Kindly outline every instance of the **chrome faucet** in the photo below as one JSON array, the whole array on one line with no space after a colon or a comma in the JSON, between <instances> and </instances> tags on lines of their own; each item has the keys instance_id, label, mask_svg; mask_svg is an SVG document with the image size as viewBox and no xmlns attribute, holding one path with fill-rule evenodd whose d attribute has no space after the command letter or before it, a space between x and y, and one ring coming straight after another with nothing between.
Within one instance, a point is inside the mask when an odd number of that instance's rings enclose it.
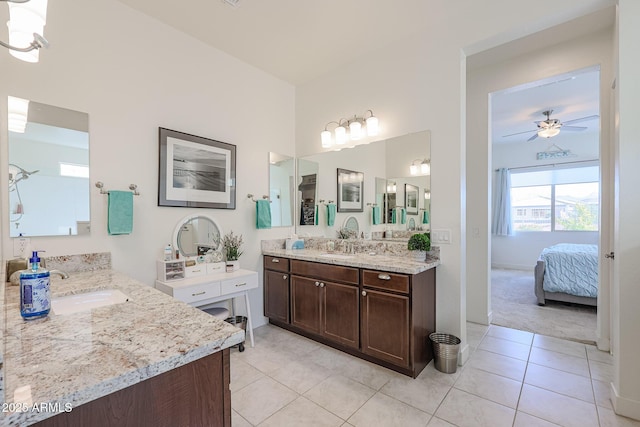
<instances>
[{"instance_id":1,"label":"chrome faucet","mask_svg":"<svg viewBox=\"0 0 640 427\"><path fill-rule=\"evenodd\" d=\"M24 271L28 271L26 270L18 270L11 274L10 279L9 281L13 284L17 286L20 282L20 274ZM59 270L55 269L49 271L50 275L57 274L63 279L65 279L69 278L69 276L66 272Z\"/></svg>"}]
</instances>

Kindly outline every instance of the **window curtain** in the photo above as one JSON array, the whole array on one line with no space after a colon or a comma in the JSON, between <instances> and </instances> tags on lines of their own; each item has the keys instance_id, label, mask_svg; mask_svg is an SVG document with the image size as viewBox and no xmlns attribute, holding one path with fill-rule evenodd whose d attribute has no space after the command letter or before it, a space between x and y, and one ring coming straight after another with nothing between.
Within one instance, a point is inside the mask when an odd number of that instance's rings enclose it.
<instances>
[{"instance_id":1,"label":"window curtain","mask_svg":"<svg viewBox=\"0 0 640 427\"><path fill-rule=\"evenodd\" d=\"M509 169L502 168L497 171L495 196L494 200L492 224L492 234L499 236L506 236L514 234L511 222L511 206L510 195L511 181Z\"/></svg>"}]
</instances>

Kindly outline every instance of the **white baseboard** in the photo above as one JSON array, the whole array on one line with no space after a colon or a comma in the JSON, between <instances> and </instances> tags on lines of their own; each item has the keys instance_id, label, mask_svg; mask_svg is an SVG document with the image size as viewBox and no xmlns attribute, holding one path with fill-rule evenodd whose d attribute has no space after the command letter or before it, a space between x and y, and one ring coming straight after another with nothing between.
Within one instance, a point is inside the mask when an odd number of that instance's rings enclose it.
<instances>
[{"instance_id":1,"label":"white baseboard","mask_svg":"<svg viewBox=\"0 0 640 427\"><path fill-rule=\"evenodd\" d=\"M617 391L614 384L611 382L611 395L610 395L614 410L616 414L637 420L640 420L640 401L628 399L620 396Z\"/></svg>"},{"instance_id":2,"label":"white baseboard","mask_svg":"<svg viewBox=\"0 0 640 427\"><path fill-rule=\"evenodd\" d=\"M468 360L470 355L470 351L469 346L468 344L465 344L463 348L459 353L458 367L459 366L463 366Z\"/></svg>"},{"instance_id":3,"label":"white baseboard","mask_svg":"<svg viewBox=\"0 0 640 427\"><path fill-rule=\"evenodd\" d=\"M491 268L499 269L516 270L531 270L531 271L533 275L533 270L536 264L528 265L509 264L491 263Z\"/></svg>"},{"instance_id":4,"label":"white baseboard","mask_svg":"<svg viewBox=\"0 0 640 427\"><path fill-rule=\"evenodd\" d=\"M608 338L602 338L598 337L596 340L596 345L599 351L611 352L610 341Z\"/></svg>"}]
</instances>

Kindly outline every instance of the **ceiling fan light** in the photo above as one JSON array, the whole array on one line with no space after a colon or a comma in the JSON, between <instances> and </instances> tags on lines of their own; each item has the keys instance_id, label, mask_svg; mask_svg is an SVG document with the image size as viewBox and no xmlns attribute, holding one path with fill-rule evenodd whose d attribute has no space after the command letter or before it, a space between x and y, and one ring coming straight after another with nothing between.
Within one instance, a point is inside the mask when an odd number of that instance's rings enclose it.
<instances>
[{"instance_id":1,"label":"ceiling fan light","mask_svg":"<svg viewBox=\"0 0 640 427\"><path fill-rule=\"evenodd\" d=\"M321 137L322 147L325 148L330 148L333 144L332 139L331 132L327 130L325 130L321 132Z\"/></svg>"},{"instance_id":2,"label":"ceiling fan light","mask_svg":"<svg viewBox=\"0 0 640 427\"><path fill-rule=\"evenodd\" d=\"M559 134L560 133L560 129L556 127L550 127L548 128L542 129L538 131L538 135L539 137L550 138L555 136Z\"/></svg>"}]
</instances>

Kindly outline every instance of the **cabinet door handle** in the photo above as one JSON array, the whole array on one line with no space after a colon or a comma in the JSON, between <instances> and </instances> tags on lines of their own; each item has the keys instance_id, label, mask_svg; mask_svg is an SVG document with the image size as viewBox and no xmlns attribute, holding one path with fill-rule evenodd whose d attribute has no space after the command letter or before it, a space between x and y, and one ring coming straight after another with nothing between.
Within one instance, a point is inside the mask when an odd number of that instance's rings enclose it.
<instances>
[{"instance_id":1,"label":"cabinet door handle","mask_svg":"<svg viewBox=\"0 0 640 427\"><path fill-rule=\"evenodd\" d=\"M278 263L281 261L278 259L274 258L270 261L273 263Z\"/></svg>"},{"instance_id":2,"label":"cabinet door handle","mask_svg":"<svg viewBox=\"0 0 640 427\"><path fill-rule=\"evenodd\" d=\"M363 290L362 292L362 296L366 296L367 294L367 292Z\"/></svg>"},{"instance_id":3,"label":"cabinet door handle","mask_svg":"<svg viewBox=\"0 0 640 427\"><path fill-rule=\"evenodd\" d=\"M207 292L205 291L201 291L203 292L193 293L192 292L192 296L196 296L205 294Z\"/></svg>"},{"instance_id":4,"label":"cabinet door handle","mask_svg":"<svg viewBox=\"0 0 640 427\"><path fill-rule=\"evenodd\" d=\"M283 275L283 280L285 280L289 277L287 275Z\"/></svg>"},{"instance_id":5,"label":"cabinet door handle","mask_svg":"<svg viewBox=\"0 0 640 427\"><path fill-rule=\"evenodd\" d=\"M321 282L320 285L321 288L325 287L325 284Z\"/></svg>"},{"instance_id":6,"label":"cabinet door handle","mask_svg":"<svg viewBox=\"0 0 640 427\"><path fill-rule=\"evenodd\" d=\"M320 282L316 281L315 284L315 285L317 288L320 284Z\"/></svg>"},{"instance_id":7,"label":"cabinet door handle","mask_svg":"<svg viewBox=\"0 0 640 427\"><path fill-rule=\"evenodd\" d=\"M379 274L378 277L379 279L384 280L391 280L391 276L388 274Z\"/></svg>"},{"instance_id":8,"label":"cabinet door handle","mask_svg":"<svg viewBox=\"0 0 640 427\"><path fill-rule=\"evenodd\" d=\"M237 284L234 286L239 287L244 286L248 283L245 282L243 283Z\"/></svg>"}]
</instances>

